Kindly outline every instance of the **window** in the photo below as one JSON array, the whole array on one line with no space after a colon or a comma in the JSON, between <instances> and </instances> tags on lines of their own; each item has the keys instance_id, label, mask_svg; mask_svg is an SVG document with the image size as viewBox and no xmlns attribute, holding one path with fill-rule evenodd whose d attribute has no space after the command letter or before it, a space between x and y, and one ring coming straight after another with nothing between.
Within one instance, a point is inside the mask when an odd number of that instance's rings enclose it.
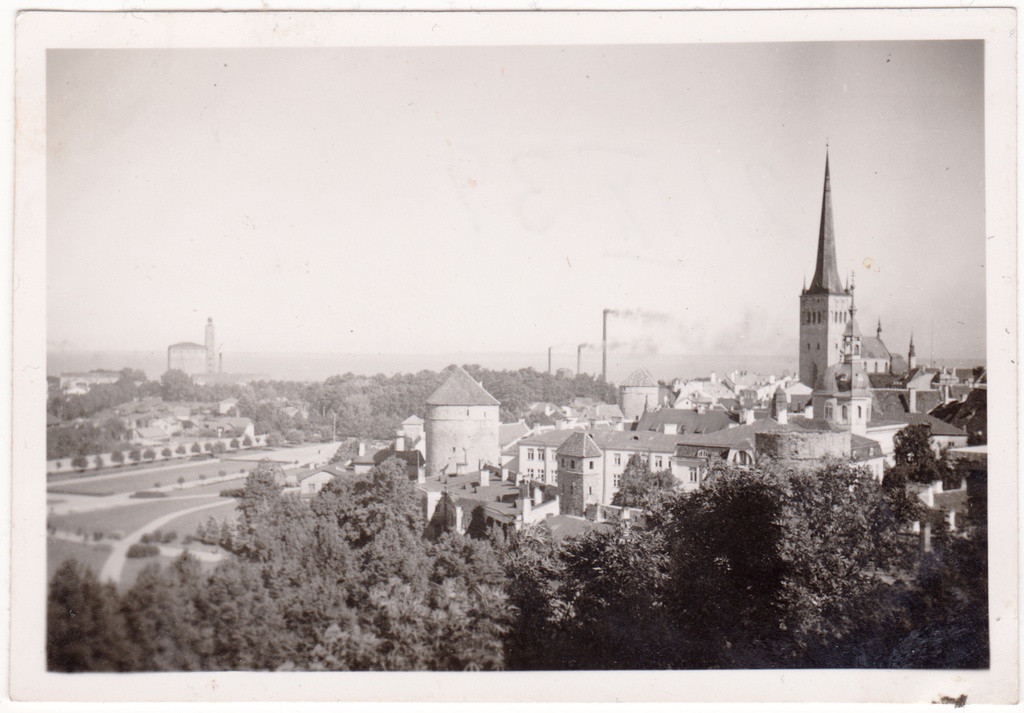
<instances>
[{"instance_id":1,"label":"window","mask_svg":"<svg viewBox=\"0 0 1024 713\"><path fill-rule=\"evenodd\" d=\"M690 477L690 482L695 484L698 480L698 469L690 469L689 473Z\"/></svg>"},{"instance_id":2,"label":"window","mask_svg":"<svg viewBox=\"0 0 1024 713\"><path fill-rule=\"evenodd\" d=\"M621 453L615 453L614 456L614 464L617 466L621 465Z\"/></svg>"},{"instance_id":3,"label":"window","mask_svg":"<svg viewBox=\"0 0 1024 713\"><path fill-rule=\"evenodd\" d=\"M544 461L546 453L544 449L538 449L537 455L539 460Z\"/></svg>"},{"instance_id":4,"label":"window","mask_svg":"<svg viewBox=\"0 0 1024 713\"><path fill-rule=\"evenodd\" d=\"M620 487L621 481L621 474L614 474L613 477L613 487L618 488Z\"/></svg>"},{"instance_id":5,"label":"window","mask_svg":"<svg viewBox=\"0 0 1024 713\"><path fill-rule=\"evenodd\" d=\"M862 419L863 417L863 410L862 406L858 405L857 408L857 415L858 419Z\"/></svg>"},{"instance_id":6,"label":"window","mask_svg":"<svg viewBox=\"0 0 1024 713\"><path fill-rule=\"evenodd\" d=\"M848 419L848 408L845 404L842 407L842 418L845 423Z\"/></svg>"},{"instance_id":7,"label":"window","mask_svg":"<svg viewBox=\"0 0 1024 713\"><path fill-rule=\"evenodd\" d=\"M589 462L589 469L593 470L595 467L595 462L596 461L592 460L590 461Z\"/></svg>"},{"instance_id":8,"label":"window","mask_svg":"<svg viewBox=\"0 0 1024 713\"><path fill-rule=\"evenodd\" d=\"M825 418L830 421L833 417L833 410L831 405L826 405L825 408Z\"/></svg>"},{"instance_id":9,"label":"window","mask_svg":"<svg viewBox=\"0 0 1024 713\"><path fill-rule=\"evenodd\" d=\"M558 460L560 460L560 467L564 468L566 467L564 458Z\"/></svg>"},{"instance_id":10,"label":"window","mask_svg":"<svg viewBox=\"0 0 1024 713\"><path fill-rule=\"evenodd\" d=\"M534 460L535 458L535 452L533 448L529 448L528 450L527 448L527 460Z\"/></svg>"},{"instance_id":11,"label":"window","mask_svg":"<svg viewBox=\"0 0 1024 713\"><path fill-rule=\"evenodd\" d=\"M655 467L659 469L663 468L663 460L662 456L656 456L655 459Z\"/></svg>"},{"instance_id":12,"label":"window","mask_svg":"<svg viewBox=\"0 0 1024 713\"><path fill-rule=\"evenodd\" d=\"M570 461L570 468L574 469L576 468L575 461L576 460L572 459Z\"/></svg>"},{"instance_id":13,"label":"window","mask_svg":"<svg viewBox=\"0 0 1024 713\"><path fill-rule=\"evenodd\" d=\"M467 417L471 416L470 415L470 411L468 408L466 412Z\"/></svg>"}]
</instances>

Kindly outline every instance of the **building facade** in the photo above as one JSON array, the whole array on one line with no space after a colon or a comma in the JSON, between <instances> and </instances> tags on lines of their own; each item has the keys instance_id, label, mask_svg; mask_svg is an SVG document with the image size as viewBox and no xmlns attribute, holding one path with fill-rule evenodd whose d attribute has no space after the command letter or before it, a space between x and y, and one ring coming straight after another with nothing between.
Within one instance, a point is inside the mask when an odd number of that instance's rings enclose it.
<instances>
[{"instance_id":1,"label":"building facade","mask_svg":"<svg viewBox=\"0 0 1024 713\"><path fill-rule=\"evenodd\" d=\"M645 410L656 408L659 404L659 384L645 368L640 368L635 371L619 385L619 403L623 417L626 422L632 422L638 420Z\"/></svg>"},{"instance_id":2,"label":"building facade","mask_svg":"<svg viewBox=\"0 0 1024 713\"><path fill-rule=\"evenodd\" d=\"M476 471L486 464L500 467L499 423L499 402L492 396L461 367L456 366L451 369L445 382L428 398L424 423L424 432L426 443L426 479Z\"/></svg>"}]
</instances>

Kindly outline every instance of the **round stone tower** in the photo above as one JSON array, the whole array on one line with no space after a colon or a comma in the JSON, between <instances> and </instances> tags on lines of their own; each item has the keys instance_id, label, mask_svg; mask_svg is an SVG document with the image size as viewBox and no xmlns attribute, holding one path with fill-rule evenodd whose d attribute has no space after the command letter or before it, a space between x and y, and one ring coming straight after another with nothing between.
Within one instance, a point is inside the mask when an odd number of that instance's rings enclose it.
<instances>
[{"instance_id":1,"label":"round stone tower","mask_svg":"<svg viewBox=\"0 0 1024 713\"><path fill-rule=\"evenodd\" d=\"M427 400L424 428L426 444L426 478L478 471L483 464L500 465L499 422L499 402L492 396L461 367L456 366L451 369L446 380Z\"/></svg>"},{"instance_id":2,"label":"round stone tower","mask_svg":"<svg viewBox=\"0 0 1024 713\"><path fill-rule=\"evenodd\" d=\"M635 371L619 385L619 394L620 406L626 422L636 421L643 413L645 409L653 409L658 405L659 387L657 382L645 368L640 368Z\"/></svg>"}]
</instances>

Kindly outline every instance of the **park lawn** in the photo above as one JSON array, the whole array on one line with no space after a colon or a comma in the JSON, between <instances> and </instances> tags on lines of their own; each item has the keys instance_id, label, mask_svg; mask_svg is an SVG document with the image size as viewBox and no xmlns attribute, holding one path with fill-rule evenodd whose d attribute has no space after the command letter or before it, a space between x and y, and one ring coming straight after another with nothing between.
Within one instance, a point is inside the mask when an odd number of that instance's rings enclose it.
<instances>
[{"instance_id":1,"label":"park lawn","mask_svg":"<svg viewBox=\"0 0 1024 713\"><path fill-rule=\"evenodd\" d=\"M230 490L244 487L247 474L242 474L237 478L230 480L221 481L207 485L195 486L179 489L176 488L166 492L168 498L172 498L189 497L199 495L219 495L222 490Z\"/></svg>"},{"instance_id":2,"label":"park lawn","mask_svg":"<svg viewBox=\"0 0 1024 713\"><path fill-rule=\"evenodd\" d=\"M51 580L58 568L68 559L74 559L98 574L110 553L108 542L105 551L94 545L75 542L48 536L47 541L47 583Z\"/></svg>"},{"instance_id":3,"label":"park lawn","mask_svg":"<svg viewBox=\"0 0 1024 713\"><path fill-rule=\"evenodd\" d=\"M222 507L214 507L193 513L187 514L173 520L160 528L164 532L175 531L178 535L176 541L170 544L176 547L183 546L181 541L185 535L194 534L200 524L205 522L212 517L218 523L224 520L234 523L238 519L237 503L232 499L226 501Z\"/></svg>"},{"instance_id":4,"label":"park lawn","mask_svg":"<svg viewBox=\"0 0 1024 713\"><path fill-rule=\"evenodd\" d=\"M118 531L125 535L143 527L150 521L173 512L218 501L218 496L205 496L194 498L164 498L156 500L139 500L127 505L88 512L83 512L48 516L48 523L58 529L77 533L79 529L86 533L101 531L108 533Z\"/></svg>"},{"instance_id":5,"label":"park lawn","mask_svg":"<svg viewBox=\"0 0 1024 713\"><path fill-rule=\"evenodd\" d=\"M161 486L175 485L181 477L186 482L198 481L201 475L214 478L222 472L226 473L239 472L239 465L212 460L187 466L179 464L167 467L166 472L130 473L121 476L86 482L77 482L66 480L48 487L48 492L99 496L143 490Z\"/></svg>"}]
</instances>

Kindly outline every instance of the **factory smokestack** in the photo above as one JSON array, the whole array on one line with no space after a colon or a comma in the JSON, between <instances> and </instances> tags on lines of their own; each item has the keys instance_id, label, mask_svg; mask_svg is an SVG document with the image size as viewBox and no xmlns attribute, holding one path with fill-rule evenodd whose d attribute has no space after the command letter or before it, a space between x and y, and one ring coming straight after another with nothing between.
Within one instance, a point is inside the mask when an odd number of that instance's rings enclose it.
<instances>
[{"instance_id":1,"label":"factory smokestack","mask_svg":"<svg viewBox=\"0 0 1024 713\"><path fill-rule=\"evenodd\" d=\"M548 352L548 374L552 374L552 347L549 347Z\"/></svg>"},{"instance_id":2,"label":"factory smokestack","mask_svg":"<svg viewBox=\"0 0 1024 713\"><path fill-rule=\"evenodd\" d=\"M607 382L607 326L609 313L613 311L609 309L604 309L603 314L602 341L602 380Z\"/></svg>"},{"instance_id":3,"label":"factory smokestack","mask_svg":"<svg viewBox=\"0 0 1024 713\"><path fill-rule=\"evenodd\" d=\"M587 345L586 343L578 345L577 356L577 375L582 373L581 369L582 351Z\"/></svg>"}]
</instances>

